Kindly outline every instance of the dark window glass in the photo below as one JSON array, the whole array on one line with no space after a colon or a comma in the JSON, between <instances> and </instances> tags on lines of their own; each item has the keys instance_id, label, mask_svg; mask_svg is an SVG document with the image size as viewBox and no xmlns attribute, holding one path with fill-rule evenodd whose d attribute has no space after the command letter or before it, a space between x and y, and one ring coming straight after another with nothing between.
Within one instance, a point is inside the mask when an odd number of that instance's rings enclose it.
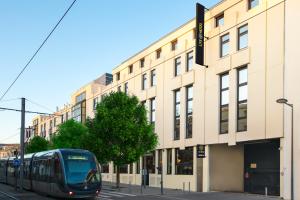
<instances>
[{"instance_id":1,"label":"dark window glass","mask_svg":"<svg viewBox=\"0 0 300 200\"><path fill-rule=\"evenodd\" d=\"M119 81L120 79L120 72L116 73L116 80Z\"/></svg>"},{"instance_id":2,"label":"dark window glass","mask_svg":"<svg viewBox=\"0 0 300 200\"><path fill-rule=\"evenodd\" d=\"M171 50L173 51L177 50L178 46L178 42L179 41L175 40L171 42Z\"/></svg>"},{"instance_id":3,"label":"dark window glass","mask_svg":"<svg viewBox=\"0 0 300 200\"><path fill-rule=\"evenodd\" d=\"M128 165L126 164L124 164L119 167L120 169L120 173L124 173L127 174L128 172Z\"/></svg>"},{"instance_id":4,"label":"dark window glass","mask_svg":"<svg viewBox=\"0 0 300 200\"><path fill-rule=\"evenodd\" d=\"M229 74L227 73L220 75L220 134L228 133L228 119L229 101Z\"/></svg>"},{"instance_id":5,"label":"dark window glass","mask_svg":"<svg viewBox=\"0 0 300 200\"><path fill-rule=\"evenodd\" d=\"M241 27L238 29L238 50L248 47L248 25L245 25Z\"/></svg>"},{"instance_id":6,"label":"dark window glass","mask_svg":"<svg viewBox=\"0 0 300 200\"><path fill-rule=\"evenodd\" d=\"M186 89L186 138L192 138L192 134L193 110L193 86L188 86Z\"/></svg>"},{"instance_id":7,"label":"dark window glass","mask_svg":"<svg viewBox=\"0 0 300 200\"><path fill-rule=\"evenodd\" d=\"M151 71L151 86L155 86L156 84L156 70L155 69Z\"/></svg>"},{"instance_id":8,"label":"dark window glass","mask_svg":"<svg viewBox=\"0 0 300 200\"><path fill-rule=\"evenodd\" d=\"M257 6L258 6L259 2L259 0L248 0L248 8L249 10Z\"/></svg>"},{"instance_id":9,"label":"dark window glass","mask_svg":"<svg viewBox=\"0 0 300 200\"><path fill-rule=\"evenodd\" d=\"M163 154L163 150L161 149L159 150L158 151L158 174L161 174L161 172L163 165L162 160Z\"/></svg>"},{"instance_id":10,"label":"dark window glass","mask_svg":"<svg viewBox=\"0 0 300 200\"><path fill-rule=\"evenodd\" d=\"M132 174L133 174L133 163L129 164L129 173Z\"/></svg>"},{"instance_id":11,"label":"dark window glass","mask_svg":"<svg viewBox=\"0 0 300 200\"><path fill-rule=\"evenodd\" d=\"M188 71L192 70L193 64L193 51L192 51L188 53L187 52L186 59L187 57L186 62L187 62L186 65L186 71Z\"/></svg>"},{"instance_id":12,"label":"dark window glass","mask_svg":"<svg viewBox=\"0 0 300 200\"><path fill-rule=\"evenodd\" d=\"M96 110L98 102L98 97L95 97L93 100L93 110Z\"/></svg>"},{"instance_id":13,"label":"dark window glass","mask_svg":"<svg viewBox=\"0 0 300 200\"><path fill-rule=\"evenodd\" d=\"M226 34L222 36L221 35L220 42L220 57L223 57L229 54L229 41L230 43L229 33Z\"/></svg>"},{"instance_id":14,"label":"dark window glass","mask_svg":"<svg viewBox=\"0 0 300 200\"><path fill-rule=\"evenodd\" d=\"M193 173L193 147L188 147L184 149L186 150L175 149L175 173L179 175L192 175Z\"/></svg>"},{"instance_id":15,"label":"dark window glass","mask_svg":"<svg viewBox=\"0 0 300 200\"><path fill-rule=\"evenodd\" d=\"M145 63L145 59L143 57L140 61L140 67L143 68Z\"/></svg>"},{"instance_id":16,"label":"dark window glass","mask_svg":"<svg viewBox=\"0 0 300 200\"><path fill-rule=\"evenodd\" d=\"M217 27L224 25L224 14L220 14L222 15L218 15L215 19L216 24L214 25Z\"/></svg>"},{"instance_id":17,"label":"dark window glass","mask_svg":"<svg viewBox=\"0 0 300 200\"><path fill-rule=\"evenodd\" d=\"M172 174L172 149L167 149L167 174Z\"/></svg>"},{"instance_id":18,"label":"dark window glass","mask_svg":"<svg viewBox=\"0 0 300 200\"><path fill-rule=\"evenodd\" d=\"M131 65L128 67L128 71L130 75L133 71L133 65Z\"/></svg>"},{"instance_id":19,"label":"dark window glass","mask_svg":"<svg viewBox=\"0 0 300 200\"><path fill-rule=\"evenodd\" d=\"M180 90L176 90L175 92L174 90L174 140L179 140L180 138Z\"/></svg>"},{"instance_id":20,"label":"dark window glass","mask_svg":"<svg viewBox=\"0 0 300 200\"><path fill-rule=\"evenodd\" d=\"M181 72L181 62L180 57L179 57L175 59L174 64L174 66L175 70L174 68L175 74L174 72L175 76L178 76Z\"/></svg>"},{"instance_id":21,"label":"dark window glass","mask_svg":"<svg viewBox=\"0 0 300 200\"><path fill-rule=\"evenodd\" d=\"M139 158L136 163L136 174L140 174L140 158Z\"/></svg>"},{"instance_id":22,"label":"dark window glass","mask_svg":"<svg viewBox=\"0 0 300 200\"><path fill-rule=\"evenodd\" d=\"M128 94L128 83L127 81L124 85L124 90L125 94Z\"/></svg>"},{"instance_id":23,"label":"dark window glass","mask_svg":"<svg viewBox=\"0 0 300 200\"><path fill-rule=\"evenodd\" d=\"M109 173L109 164L103 164L101 165L102 169L102 173Z\"/></svg>"},{"instance_id":24,"label":"dark window glass","mask_svg":"<svg viewBox=\"0 0 300 200\"><path fill-rule=\"evenodd\" d=\"M117 88L118 92L121 92L121 86L118 86L118 90Z\"/></svg>"},{"instance_id":25,"label":"dark window glass","mask_svg":"<svg viewBox=\"0 0 300 200\"><path fill-rule=\"evenodd\" d=\"M155 116L156 106L156 102L155 98L151 98L153 99L150 99L150 120L151 124L155 125Z\"/></svg>"},{"instance_id":26,"label":"dark window glass","mask_svg":"<svg viewBox=\"0 0 300 200\"><path fill-rule=\"evenodd\" d=\"M145 90L147 86L147 74L143 74L142 77L142 90Z\"/></svg>"},{"instance_id":27,"label":"dark window glass","mask_svg":"<svg viewBox=\"0 0 300 200\"><path fill-rule=\"evenodd\" d=\"M157 49L156 52L156 59L158 59L162 56L161 55L162 50L161 49Z\"/></svg>"},{"instance_id":28,"label":"dark window glass","mask_svg":"<svg viewBox=\"0 0 300 200\"><path fill-rule=\"evenodd\" d=\"M237 103L238 101L237 110L237 131L239 132L243 131L247 131L247 111L248 91L248 78L247 67L242 67L244 68L238 69L238 80Z\"/></svg>"}]
</instances>

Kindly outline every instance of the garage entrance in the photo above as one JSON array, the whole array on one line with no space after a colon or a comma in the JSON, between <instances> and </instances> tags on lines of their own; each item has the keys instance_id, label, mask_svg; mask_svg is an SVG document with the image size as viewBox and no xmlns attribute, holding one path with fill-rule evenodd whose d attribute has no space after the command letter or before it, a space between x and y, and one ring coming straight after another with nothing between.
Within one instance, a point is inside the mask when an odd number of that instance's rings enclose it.
<instances>
[{"instance_id":1,"label":"garage entrance","mask_svg":"<svg viewBox=\"0 0 300 200\"><path fill-rule=\"evenodd\" d=\"M244 144L244 191L247 192L257 194L265 194L265 190L267 187L268 195L272 195L279 196L280 194L280 142L279 140L269 140L271 141L266 141L258 143Z\"/></svg>"}]
</instances>

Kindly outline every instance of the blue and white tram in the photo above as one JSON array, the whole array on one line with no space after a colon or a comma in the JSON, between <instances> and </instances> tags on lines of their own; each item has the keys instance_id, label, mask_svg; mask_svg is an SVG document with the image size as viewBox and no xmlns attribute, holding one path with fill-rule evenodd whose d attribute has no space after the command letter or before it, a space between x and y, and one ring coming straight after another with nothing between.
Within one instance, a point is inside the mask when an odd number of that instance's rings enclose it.
<instances>
[{"instance_id":1,"label":"blue and white tram","mask_svg":"<svg viewBox=\"0 0 300 200\"><path fill-rule=\"evenodd\" d=\"M74 149L58 149L56 150L46 151L33 154L28 154L24 156L24 188L30 190L54 197L69 198L89 198L97 196L100 192L102 186L100 166L94 154L86 150ZM19 172L14 168L13 164L14 158L0 159L0 181L8 184L15 185L15 177Z\"/></svg>"}]
</instances>

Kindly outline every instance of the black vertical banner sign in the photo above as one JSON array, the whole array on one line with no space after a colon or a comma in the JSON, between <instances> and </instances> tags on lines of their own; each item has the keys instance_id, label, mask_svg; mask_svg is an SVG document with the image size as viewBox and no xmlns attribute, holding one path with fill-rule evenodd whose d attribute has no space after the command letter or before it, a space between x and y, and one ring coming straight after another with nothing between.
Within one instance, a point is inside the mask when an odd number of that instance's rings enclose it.
<instances>
[{"instance_id":1,"label":"black vertical banner sign","mask_svg":"<svg viewBox=\"0 0 300 200\"><path fill-rule=\"evenodd\" d=\"M198 3L196 5L196 45L195 50L196 48L195 58L196 56L195 60L196 64L205 66L204 65L204 21L205 7L202 5Z\"/></svg>"}]
</instances>

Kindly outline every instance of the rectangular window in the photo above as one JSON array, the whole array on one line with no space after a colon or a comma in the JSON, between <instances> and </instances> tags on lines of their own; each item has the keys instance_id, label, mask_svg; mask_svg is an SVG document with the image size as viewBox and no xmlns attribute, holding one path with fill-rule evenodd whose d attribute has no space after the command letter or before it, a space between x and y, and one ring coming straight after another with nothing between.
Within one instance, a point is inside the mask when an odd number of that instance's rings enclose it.
<instances>
[{"instance_id":1,"label":"rectangular window","mask_svg":"<svg viewBox=\"0 0 300 200\"><path fill-rule=\"evenodd\" d=\"M124 174L122 173L128 174L128 165L126 164L124 164L119 167L120 171L120 175L121 173Z\"/></svg>"},{"instance_id":2,"label":"rectangular window","mask_svg":"<svg viewBox=\"0 0 300 200\"><path fill-rule=\"evenodd\" d=\"M190 86L186 87L186 138L192 138L193 116L193 86Z\"/></svg>"},{"instance_id":3,"label":"rectangular window","mask_svg":"<svg viewBox=\"0 0 300 200\"><path fill-rule=\"evenodd\" d=\"M248 90L248 78L247 67L243 67L243 68L238 69L238 77L237 102L238 102L237 109L237 131L239 132L243 131L247 131L247 110Z\"/></svg>"},{"instance_id":4,"label":"rectangular window","mask_svg":"<svg viewBox=\"0 0 300 200\"><path fill-rule=\"evenodd\" d=\"M98 102L98 97L95 97L93 100L93 110L96 110Z\"/></svg>"},{"instance_id":5,"label":"rectangular window","mask_svg":"<svg viewBox=\"0 0 300 200\"><path fill-rule=\"evenodd\" d=\"M140 158L139 158L136 163L136 174L140 174Z\"/></svg>"},{"instance_id":6,"label":"rectangular window","mask_svg":"<svg viewBox=\"0 0 300 200\"><path fill-rule=\"evenodd\" d=\"M247 24L243 26L239 28L238 29L238 50L248 47L248 26Z\"/></svg>"},{"instance_id":7,"label":"rectangular window","mask_svg":"<svg viewBox=\"0 0 300 200\"><path fill-rule=\"evenodd\" d=\"M124 93L127 94L128 94L128 83L127 81L124 85Z\"/></svg>"},{"instance_id":8,"label":"rectangular window","mask_svg":"<svg viewBox=\"0 0 300 200\"><path fill-rule=\"evenodd\" d=\"M101 165L102 169L102 173L109 173L109 164L103 164Z\"/></svg>"},{"instance_id":9,"label":"rectangular window","mask_svg":"<svg viewBox=\"0 0 300 200\"><path fill-rule=\"evenodd\" d=\"M221 35L220 42L220 57L223 57L229 54L229 41L230 43L229 33L226 34L222 36Z\"/></svg>"},{"instance_id":10,"label":"rectangular window","mask_svg":"<svg viewBox=\"0 0 300 200\"><path fill-rule=\"evenodd\" d=\"M167 174L172 174L172 149L167 149Z\"/></svg>"},{"instance_id":11,"label":"rectangular window","mask_svg":"<svg viewBox=\"0 0 300 200\"><path fill-rule=\"evenodd\" d=\"M186 63L187 61L186 66L186 70L187 72L191 70L192 70L193 64L193 51L192 51L188 53L187 52L186 59Z\"/></svg>"},{"instance_id":12,"label":"rectangular window","mask_svg":"<svg viewBox=\"0 0 300 200\"><path fill-rule=\"evenodd\" d=\"M155 116L156 106L156 102L155 98L151 98L153 99L150 99L150 120L151 124L155 125Z\"/></svg>"},{"instance_id":13,"label":"rectangular window","mask_svg":"<svg viewBox=\"0 0 300 200\"><path fill-rule=\"evenodd\" d=\"M119 81L120 79L120 72L116 73L116 80Z\"/></svg>"},{"instance_id":14,"label":"rectangular window","mask_svg":"<svg viewBox=\"0 0 300 200\"><path fill-rule=\"evenodd\" d=\"M157 49L156 52L156 59L158 59L162 56L161 55L162 50L161 49Z\"/></svg>"},{"instance_id":15,"label":"rectangular window","mask_svg":"<svg viewBox=\"0 0 300 200\"><path fill-rule=\"evenodd\" d=\"M258 6L259 2L259 0L248 0L248 8L249 10L257 6Z\"/></svg>"},{"instance_id":16,"label":"rectangular window","mask_svg":"<svg viewBox=\"0 0 300 200\"><path fill-rule=\"evenodd\" d=\"M227 73L220 75L220 134L223 134L228 133L228 122L229 104L229 74Z\"/></svg>"},{"instance_id":17,"label":"rectangular window","mask_svg":"<svg viewBox=\"0 0 300 200\"><path fill-rule=\"evenodd\" d=\"M84 101L86 98L86 92L82 92L82 93L76 96L76 103L78 103Z\"/></svg>"},{"instance_id":18,"label":"rectangular window","mask_svg":"<svg viewBox=\"0 0 300 200\"><path fill-rule=\"evenodd\" d=\"M121 86L118 86L118 90L117 88L118 92L121 92Z\"/></svg>"},{"instance_id":19,"label":"rectangular window","mask_svg":"<svg viewBox=\"0 0 300 200\"><path fill-rule=\"evenodd\" d=\"M219 15L215 18L215 27L223 26L224 24L224 13L223 13Z\"/></svg>"},{"instance_id":20,"label":"rectangular window","mask_svg":"<svg viewBox=\"0 0 300 200\"><path fill-rule=\"evenodd\" d=\"M146 89L147 85L147 74L143 74L142 77L142 84L141 89L144 90Z\"/></svg>"},{"instance_id":21,"label":"rectangular window","mask_svg":"<svg viewBox=\"0 0 300 200\"><path fill-rule=\"evenodd\" d=\"M163 165L162 163L163 151L164 150L160 149L158 151L158 174L161 174L161 172Z\"/></svg>"},{"instance_id":22,"label":"rectangular window","mask_svg":"<svg viewBox=\"0 0 300 200\"><path fill-rule=\"evenodd\" d=\"M131 65L128 67L128 71L130 75L133 71L133 65Z\"/></svg>"},{"instance_id":23,"label":"rectangular window","mask_svg":"<svg viewBox=\"0 0 300 200\"><path fill-rule=\"evenodd\" d=\"M156 70L155 69L151 71L151 87L156 85Z\"/></svg>"},{"instance_id":24,"label":"rectangular window","mask_svg":"<svg viewBox=\"0 0 300 200\"><path fill-rule=\"evenodd\" d=\"M145 63L145 59L143 58L141 59L140 60L140 67L143 68Z\"/></svg>"},{"instance_id":25,"label":"rectangular window","mask_svg":"<svg viewBox=\"0 0 300 200\"><path fill-rule=\"evenodd\" d=\"M133 163L132 163L130 164L129 165L129 174L133 174Z\"/></svg>"},{"instance_id":26,"label":"rectangular window","mask_svg":"<svg viewBox=\"0 0 300 200\"><path fill-rule=\"evenodd\" d=\"M175 173L178 175L193 175L193 147L186 147L185 150L180 150L179 148L175 149Z\"/></svg>"},{"instance_id":27,"label":"rectangular window","mask_svg":"<svg viewBox=\"0 0 300 200\"><path fill-rule=\"evenodd\" d=\"M180 57L179 57L175 59L174 64L174 73L175 71L174 75L177 76L182 72L180 70L181 66L181 62Z\"/></svg>"},{"instance_id":28,"label":"rectangular window","mask_svg":"<svg viewBox=\"0 0 300 200\"><path fill-rule=\"evenodd\" d=\"M179 89L175 91L174 92L174 140L179 140L180 138L180 89Z\"/></svg>"},{"instance_id":29,"label":"rectangular window","mask_svg":"<svg viewBox=\"0 0 300 200\"><path fill-rule=\"evenodd\" d=\"M178 42L179 41L175 40L171 42L171 50L173 51L177 50L178 46Z\"/></svg>"}]
</instances>

